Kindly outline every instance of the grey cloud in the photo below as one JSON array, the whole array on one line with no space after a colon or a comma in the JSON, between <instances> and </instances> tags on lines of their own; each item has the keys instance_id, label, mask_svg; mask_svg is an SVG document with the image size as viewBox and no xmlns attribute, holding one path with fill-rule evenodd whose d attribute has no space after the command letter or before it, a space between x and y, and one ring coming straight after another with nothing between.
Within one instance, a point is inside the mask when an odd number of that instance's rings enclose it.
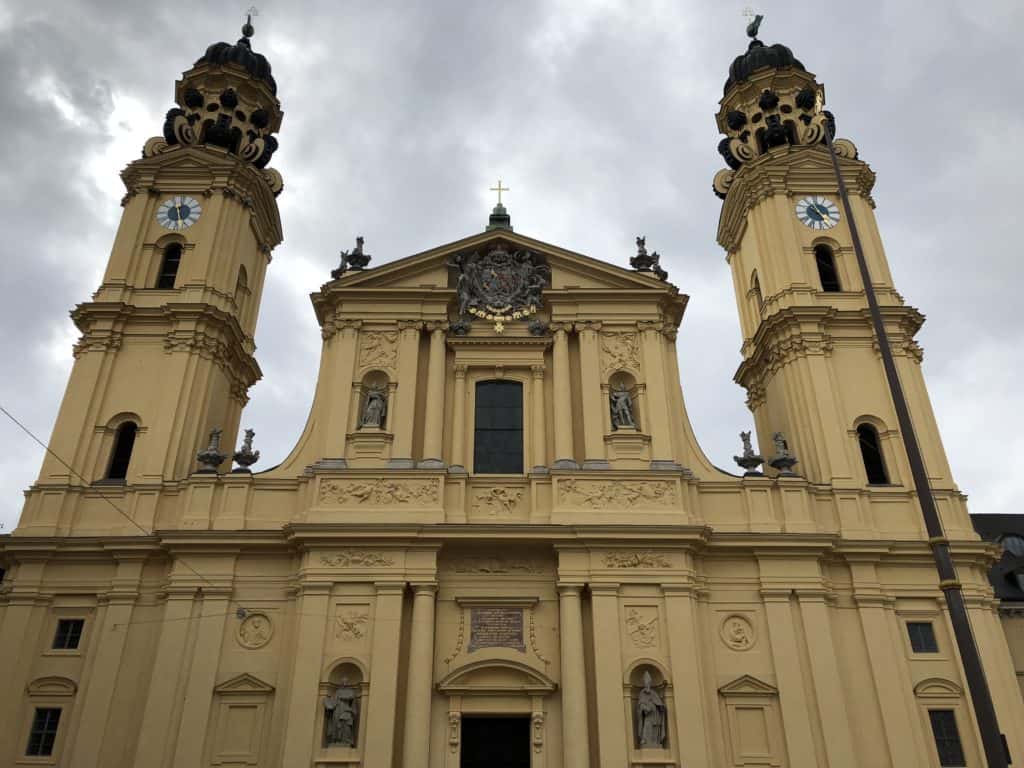
<instances>
[{"instance_id":1,"label":"grey cloud","mask_svg":"<svg viewBox=\"0 0 1024 768\"><path fill-rule=\"evenodd\" d=\"M254 387L243 421L255 429L266 467L283 457L303 427L318 369L319 335L308 300L356 234L363 234L377 265L481 230L492 202L487 189L500 175L513 190L506 197L517 231L610 261L625 263L640 232L662 253L672 278L692 299L678 340L684 391L698 437L715 463L728 465L740 430L751 425L742 390L732 383L740 341L729 270L715 239L720 202L710 193L710 178L720 166L714 117L729 63L746 45L739 8L700 3L396 2L365 3L280 2L263 7L253 45L271 59L285 113L275 164L287 183L280 200L286 240L275 253L266 284L256 342L265 379ZM824 84L842 136L850 137L878 173L877 212L898 289L929 318L922 335L928 380L956 476L979 512L1013 511L1012 477L991 470L994 458L1005 455L1007 432L1024 430L1014 395L1023 370L1015 324L1017 197L1024 162L1014 148L1024 117L1014 96L1021 91L1017 39L1024 12L1016 2L988 2L983 12L949 1L818 6L778 1L769 10L762 37L787 43ZM160 128L159 115L171 105L174 81L212 41L236 38L241 19L202 3L93 2L0 6L0 103L4 104L5 132L0 149L0 284L6 300L0 308L0 400L46 439L65 384L70 348L56 361L53 340L68 332L67 310L94 291L113 238L119 195L99 186L90 169L103 157L111 179ZM6 422L0 428L0 518L10 530L40 462L38 449ZM156 120L129 128L138 140L122 152L106 120L117 99L131 98ZM73 125L37 89L45 74L85 123Z\"/></svg>"}]
</instances>

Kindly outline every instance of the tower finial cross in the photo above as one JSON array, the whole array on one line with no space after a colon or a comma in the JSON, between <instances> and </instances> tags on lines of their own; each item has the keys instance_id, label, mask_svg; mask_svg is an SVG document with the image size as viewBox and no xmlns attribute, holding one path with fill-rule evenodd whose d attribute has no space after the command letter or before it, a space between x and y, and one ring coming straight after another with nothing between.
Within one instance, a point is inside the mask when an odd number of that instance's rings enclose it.
<instances>
[{"instance_id":1,"label":"tower finial cross","mask_svg":"<svg viewBox=\"0 0 1024 768\"><path fill-rule=\"evenodd\" d=\"M755 14L755 11L749 5L743 9L742 14L748 21L746 32L749 37L756 39L760 25L764 17L760 14Z\"/></svg>"},{"instance_id":2,"label":"tower finial cross","mask_svg":"<svg viewBox=\"0 0 1024 768\"><path fill-rule=\"evenodd\" d=\"M252 24L252 18L258 15L258 10L255 6L251 6L247 11L247 18L245 23L242 28L242 33L244 38L251 38L254 34L254 28Z\"/></svg>"},{"instance_id":3,"label":"tower finial cross","mask_svg":"<svg viewBox=\"0 0 1024 768\"><path fill-rule=\"evenodd\" d=\"M490 188L490 191L495 191L498 195L498 204L501 205L502 201L502 191L510 191L510 188L502 187L502 180L499 178L498 182L496 187Z\"/></svg>"}]
</instances>

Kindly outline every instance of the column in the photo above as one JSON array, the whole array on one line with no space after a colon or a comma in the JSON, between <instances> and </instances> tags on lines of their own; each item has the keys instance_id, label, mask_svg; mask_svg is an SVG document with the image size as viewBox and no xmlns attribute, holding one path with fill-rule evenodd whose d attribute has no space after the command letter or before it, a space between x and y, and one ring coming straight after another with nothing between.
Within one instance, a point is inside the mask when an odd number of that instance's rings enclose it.
<instances>
[{"instance_id":1,"label":"column","mask_svg":"<svg viewBox=\"0 0 1024 768\"><path fill-rule=\"evenodd\" d=\"M431 323L430 328L430 341L427 377L427 394L424 433L423 457L418 466L425 468L440 468L444 467L443 456L443 442L445 391L445 340L447 323Z\"/></svg>"},{"instance_id":2,"label":"column","mask_svg":"<svg viewBox=\"0 0 1024 768\"><path fill-rule=\"evenodd\" d=\"M399 321L399 329L397 387L392 421L394 436L392 456L388 467L395 468L413 468L416 464L412 458L412 441L416 417L415 410L417 383L420 329L422 324L418 321Z\"/></svg>"},{"instance_id":3,"label":"column","mask_svg":"<svg viewBox=\"0 0 1024 768\"><path fill-rule=\"evenodd\" d=\"M586 689L582 616L580 599L581 585L559 585L560 621L561 699L562 706L563 750L563 768L590 768ZM619 705L622 697L616 694L615 700Z\"/></svg>"},{"instance_id":4,"label":"column","mask_svg":"<svg viewBox=\"0 0 1024 768\"><path fill-rule=\"evenodd\" d=\"M332 392L324 394L329 404L328 418L321 441L322 449L320 458L343 458L345 454L346 438L349 428L349 417L353 399L350 395L355 371L360 321L337 321L340 329L328 343L328 352L333 358L329 378Z\"/></svg>"},{"instance_id":5,"label":"column","mask_svg":"<svg viewBox=\"0 0 1024 768\"><path fill-rule=\"evenodd\" d=\"M436 584L413 584L414 595L407 681L405 723L403 739L403 768L427 768L430 752L431 701L433 692L434 644L434 623Z\"/></svg>"},{"instance_id":6,"label":"column","mask_svg":"<svg viewBox=\"0 0 1024 768\"><path fill-rule=\"evenodd\" d=\"M555 459L552 465L554 469L579 469L573 457L572 405L567 331L564 323L554 330L553 371L555 436Z\"/></svg>"},{"instance_id":7,"label":"column","mask_svg":"<svg viewBox=\"0 0 1024 768\"><path fill-rule=\"evenodd\" d=\"M576 324L580 340L580 353L583 417L584 445L584 469L608 469L609 465L606 456L604 441L604 415L607 411L606 400L602 392L599 357L599 335L600 323L586 322Z\"/></svg>"},{"instance_id":8,"label":"column","mask_svg":"<svg viewBox=\"0 0 1024 768\"><path fill-rule=\"evenodd\" d=\"M811 715L807 707L803 677L801 669L801 657L791 611L789 590L761 589L767 618L773 664L778 682L779 700L787 749L793 768L819 768L810 722Z\"/></svg>"},{"instance_id":9,"label":"column","mask_svg":"<svg viewBox=\"0 0 1024 768\"><path fill-rule=\"evenodd\" d=\"M593 620L594 667L595 671L599 762L603 766L628 766L626 737L628 733L622 699L623 693L618 584L590 584Z\"/></svg>"},{"instance_id":10,"label":"column","mask_svg":"<svg viewBox=\"0 0 1024 768\"><path fill-rule=\"evenodd\" d=\"M662 590L665 597L666 623L672 630L666 633L671 663L673 689L675 693L675 712L670 713L670 717L675 721L681 764L690 768L712 768L708 739L712 732L705 710L704 687L701 672L700 650L697 635L695 600L692 588L688 585L663 585Z\"/></svg>"},{"instance_id":11,"label":"column","mask_svg":"<svg viewBox=\"0 0 1024 768\"><path fill-rule=\"evenodd\" d=\"M449 467L449 473L465 473L465 438L466 426L465 422L466 378L467 369L465 365L455 365L455 383L453 397L452 441L451 461Z\"/></svg>"},{"instance_id":12,"label":"column","mask_svg":"<svg viewBox=\"0 0 1024 768\"><path fill-rule=\"evenodd\" d=\"M175 743L173 767L178 768L191 768L201 764L204 739L197 737L207 731L211 713L213 692L216 682L216 674L219 665L226 621L229 610L230 587L215 588L203 587L202 607L195 633L196 637L192 651L183 709Z\"/></svg>"},{"instance_id":13,"label":"column","mask_svg":"<svg viewBox=\"0 0 1024 768\"><path fill-rule=\"evenodd\" d=\"M666 379L663 361L663 344L660 323L643 322L638 324L641 332L646 393L648 403L649 429L651 437L652 458L651 469L678 469L682 468L674 460L671 446L669 413L666 388L669 383Z\"/></svg>"},{"instance_id":14,"label":"column","mask_svg":"<svg viewBox=\"0 0 1024 768\"><path fill-rule=\"evenodd\" d=\"M134 764L158 767L167 764L166 753L174 747L168 744L170 735L177 733L173 717L179 680L185 660L185 652L196 587L171 584L168 588L164 613L156 654L153 660L152 674L146 697Z\"/></svg>"},{"instance_id":15,"label":"column","mask_svg":"<svg viewBox=\"0 0 1024 768\"><path fill-rule=\"evenodd\" d=\"M108 596L102 624L95 627L93 641L97 646L89 682L83 698L77 736L69 763L74 768L94 768L100 765L101 751L110 714L110 707L117 681L132 614L138 595L138 585L145 557L137 556L119 557L113 586Z\"/></svg>"},{"instance_id":16,"label":"column","mask_svg":"<svg viewBox=\"0 0 1024 768\"><path fill-rule=\"evenodd\" d=\"M331 584L302 584L295 605L296 638L284 737L283 765L310 765L316 737L314 732L319 704L319 686L325 634L327 623Z\"/></svg>"},{"instance_id":17,"label":"column","mask_svg":"<svg viewBox=\"0 0 1024 768\"><path fill-rule=\"evenodd\" d=\"M369 692L367 710L366 740L363 755L363 765L390 767L393 763L395 728L403 593L405 587L404 582L382 582L376 584L376 606L374 614L376 626L381 630L373 632ZM286 760L283 765L299 765Z\"/></svg>"},{"instance_id":18,"label":"column","mask_svg":"<svg viewBox=\"0 0 1024 768\"><path fill-rule=\"evenodd\" d=\"M532 404L532 431L533 443L532 452L533 466L531 471L535 473L548 473L546 454L546 428L544 412L544 365L535 365L530 367L532 372L532 388L531 392Z\"/></svg>"},{"instance_id":19,"label":"column","mask_svg":"<svg viewBox=\"0 0 1024 768\"><path fill-rule=\"evenodd\" d=\"M799 605L802 616L812 676L829 768L856 768L856 758L844 696L835 694L844 689L836 661L837 649L834 643L829 612L823 593L799 593Z\"/></svg>"}]
</instances>

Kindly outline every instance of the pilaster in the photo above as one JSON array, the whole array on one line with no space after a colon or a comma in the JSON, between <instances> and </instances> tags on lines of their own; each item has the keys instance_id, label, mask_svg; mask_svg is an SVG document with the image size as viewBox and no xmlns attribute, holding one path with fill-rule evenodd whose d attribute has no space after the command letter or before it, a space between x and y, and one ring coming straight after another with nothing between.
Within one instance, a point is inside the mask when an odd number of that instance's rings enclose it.
<instances>
[{"instance_id":1,"label":"pilaster","mask_svg":"<svg viewBox=\"0 0 1024 768\"><path fill-rule=\"evenodd\" d=\"M604 414L607 410L601 388L602 382L600 372L599 347L599 331L602 324L595 322L578 322L576 328L580 342L580 362L582 391L580 395L582 403L584 444L584 469L609 469L604 442Z\"/></svg>"},{"instance_id":2,"label":"pilaster","mask_svg":"<svg viewBox=\"0 0 1024 768\"><path fill-rule=\"evenodd\" d=\"M600 765L623 766L628 764L626 737L628 733L622 702L623 683L619 607L619 584L590 584L593 621L593 633L594 659L596 689L594 693L597 717L597 733Z\"/></svg>"},{"instance_id":3,"label":"pilaster","mask_svg":"<svg viewBox=\"0 0 1024 768\"><path fill-rule=\"evenodd\" d=\"M392 424L394 433L393 452L388 466L394 468L412 468L416 465L412 455L412 444L416 421L415 407L417 384L420 332L422 327L421 321L399 321L398 359L398 384Z\"/></svg>"},{"instance_id":4,"label":"pilaster","mask_svg":"<svg viewBox=\"0 0 1024 768\"><path fill-rule=\"evenodd\" d=\"M404 582L380 582L375 585L376 595L375 623L382 630L373 632L369 700L367 707L366 744L363 755L365 766L391 766L393 762L397 700L398 675ZM392 631L382 628L396 628Z\"/></svg>"},{"instance_id":5,"label":"pilaster","mask_svg":"<svg viewBox=\"0 0 1024 768\"><path fill-rule=\"evenodd\" d=\"M443 434L445 419L445 338L447 323L429 323L430 341L427 376L427 404L425 416L423 444L423 458L417 465L424 468L440 468L444 467L443 456Z\"/></svg>"},{"instance_id":6,"label":"pilaster","mask_svg":"<svg viewBox=\"0 0 1024 768\"><path fill-rule=\"evenodd\" d=\"M584 661L584 644L581 605L581 584L564 584L558 586L560 618L559 637L560 642L563 762L563 768L590 768L586 681ZM617 692L614 701L617 706L618 698Z\"/></svg>"},{"instance_id":7,"label":"pilaster","mask_svg":"<svg viewBox=\"0 0 1024 768\"><path fill-rule=\"evenodd\" d=\"M467 366L459 364L454 369L452 440L451 457L449 469L449 473L465 473L465 460L466 426L465 420L467 391L466 386Z\"/></svg>"},{"instance_id":8,"label":"pilaster","mask_svg":"<svg viewBox=\"0 0 1024 768\"><path fill-rule=\"evenodd\" d=\"M557 469L578 469L574 457L571 388L567 325L563 324L553 328L553 377L555 432L555 459L551 467Z\"/></svg>"},{"instance_id":9,"label":"pilaster","mask_svg":"<svg viewBox=\"0 0 1024 768\"><path fill-rule=\"evenodd\" d=\"M433 692L433 678L436 584L413 584L413 607L406 695L406 707L403 737L402 768L427 768L430 752L431 701Z\"/></svg>"},{"instance_id":10,"label":"pilaster","mask_svg":"<svg viewBox=\"0 0 1024 768\"><path fill-rule=\"evenodd\" d=\"M316 745L315 725L317 721L318 693L331 587L329 583L309 583L301 585L299 596L295 603L296 625L296 639L284 736L283 765L309 765Z\"/></svg>"},{"instance_id":11,"label":"pilaster","mask_svg":"<svg viewBox=\"0 0 1024 768\"><path fill-rule=\"evenodd\" d=\"M546 432L544 398L544 388L545 368L540 365L531 366L532 377L531 381L532 421L531 428L533 440L532 450L533 466L531 470L534 473L544 473L548 472L546 453Z\"/></svg>"},{"instance_id":12,"label":"pilaster","mask_svg":"<svg viewBox=\"0 0 1024 768\"><path fill-rule=\"evenodd\" d=\"M674 718L679 741L678 749L681 763L688 768L712 768L709 737L712 732L705 708L706 697L701 675L702 659L698 634L696 602L692 587L688 585L674 585L664 584L662 588L665 604L667 626L671 628L667 635L676 707L670 715Z\"/></svg>"}]
</instances>

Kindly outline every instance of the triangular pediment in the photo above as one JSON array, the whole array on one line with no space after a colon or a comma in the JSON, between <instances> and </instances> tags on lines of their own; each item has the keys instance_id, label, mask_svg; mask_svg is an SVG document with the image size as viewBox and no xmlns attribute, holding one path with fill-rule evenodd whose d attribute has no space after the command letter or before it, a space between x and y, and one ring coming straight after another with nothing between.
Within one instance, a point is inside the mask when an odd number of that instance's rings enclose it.
<instances>
[{"instance_id":1,"label":"triangular pediment","mask_svg":"<svg viewBox=\"0 0 1024 768\"><path fill-rule=\"evenodd\" d=\"M240 694L253 693L269 694L274 692L274 687L250 674L244 673L215 686L215 692L223 694L228 693Z\"/></svg>"},{"instance_id":2,"label":"triangular pediment","mask_svg":"<svg viewBox=\"0 0 1024 768\"><path fill-rule=\"evenodd\" d=\"M775 696L778 692L775 687L750 675L744 675L718 688L719 693L724 696Z\"/></svg>"},{"instance_id":3,"label":"triangular pediment","mask_svg":"<svg viewBox=\"0 0 1024 768\"><path fill-rule=\"evenodd\" d=\"M332 288L373 289L404 289L447 288L453 285L454 268L449 266L456 254L486 250L490 247L502 243L514 250L526 249L542 257L551 269L551 290L578 290L613 291L632 290L676 293L675 286L659 280L650 273L642 273L606 262L507 230L496 230L482 233L365 270L348 272L328 286Z\"/></svg>"}]
</instances>

